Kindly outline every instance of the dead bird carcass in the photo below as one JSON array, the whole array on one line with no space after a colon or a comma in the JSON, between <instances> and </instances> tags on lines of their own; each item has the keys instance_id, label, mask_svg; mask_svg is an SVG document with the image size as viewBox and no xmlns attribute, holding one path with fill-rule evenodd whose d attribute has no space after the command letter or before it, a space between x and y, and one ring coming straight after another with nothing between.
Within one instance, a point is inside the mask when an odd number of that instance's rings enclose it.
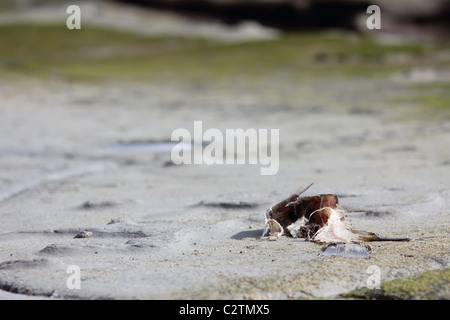
<instances>
[{"instance_id":1,"label":"dead bird carcass","mask_svg":"<svg viewBox=\"0 0 450 320\"><path fill-rule=\"evenodd\" d=\"M265 216L265 227L263 236L269 232L269 239L276 239L284 234L290 235L295 238L302 237L314 242L324 244L357 243L368 241L410 241L406 238L389 238L383 237L371 232L353 230L345 219L345 211L338 209L339 201L337 196L333 194L323 194L312 196L300 197L311 185L292 195L286 199L278 203L266 211Z\"/></svg>"}]
</instances>

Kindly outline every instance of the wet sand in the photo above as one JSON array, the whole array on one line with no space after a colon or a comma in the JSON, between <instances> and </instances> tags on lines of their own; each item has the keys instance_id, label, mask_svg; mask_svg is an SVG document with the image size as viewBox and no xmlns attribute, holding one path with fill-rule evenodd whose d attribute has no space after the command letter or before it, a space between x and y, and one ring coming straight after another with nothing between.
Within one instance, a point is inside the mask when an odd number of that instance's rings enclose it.
<instances>
[{"instance_id":1,"label":"wet sand","mask_svg":"<svg viewBox=\"0 0 450 320\"><path fill-rule=\"evenodd\" d=\"M375 265L381 269L381 282L449 267L449 160L450 123L444 118L437 118L409 105L390 103L396 80L350 79L346 81L314 81L302 86L277 83L220 83L198 86L182 84L125 84L91 85L56 83L2 83L0 87L0 219L0 298L175 299L273 299L333 297L367 285L368 267ZM372 242L369 259L320 256L323 246L300 239L282 237L276 241L261 239L265 210L301 187L315 182L305 194L334 193L339 196L341 209L346 209L353 227L387 236L412 238L410 242ZM194 120L202 120L204 128L257 128L280 128L280 169L275 176L260 176L260 165L172 165L168 148L127 148L125 143L168 141L174 129L181 128L193 130ZM72 265L80 267L81 289L69 289L67 268ZM74 238L81 231L93 232L89 238ZM125 144L123 148L110 148L117 143Z\"/></svg>"}]
</instances>

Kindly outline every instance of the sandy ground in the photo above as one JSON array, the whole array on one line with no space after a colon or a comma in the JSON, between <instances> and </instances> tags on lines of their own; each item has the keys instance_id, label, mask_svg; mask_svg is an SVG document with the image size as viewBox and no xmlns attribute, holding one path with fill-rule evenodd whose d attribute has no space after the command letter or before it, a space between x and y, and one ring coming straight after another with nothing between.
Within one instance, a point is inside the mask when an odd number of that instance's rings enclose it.
<instances>
[{"instance_id":1,"label":"sandy ground","mask_svg":"<svg viewBox=\"0 0 450 320\"><path fill-rule=\"evenodd\" d=\"M62 81L27 83L0 82L0 299L107 299L276 299L332 297L367 285L372 265L380 268L381 282L405 277L429 270L449 268L450 120L398 99L406 94L402 77L386 79L315 80L303 85L271 80L252 82L241 80L203 85L171 84L73 84ZM277 242L261 238L265 210L311 182L315 183L305 194L334 193L340 197L340 208L347 210L353 227L387 236L412 238L410 242L371 242L370 258L321 257L322 245L282 236ZM280 129L280 155L279 172L272 176L260 176L260 165L173 165L170 156L172 145L167 143L176 128L185 128L193 133L194 120L202 120L204 129ZM246 32L219 28L214 34L223 34L222 40L238 40ZM80 270L80 289L70 287L73 274L66 272L71 265ZM256 37L273 37L273 33L258 29ZM81 231L93 232L90 238L74 238ZM187 30L177 26L169 34ZM206 30L199 25L194 36ZM124 19L122 28L133 29ZM114 22L104 17L103 25Z\"/></svg>"},{"instance_id":2,"label":"sandy ground","mask_svg":"<svg viewBox=\"0 0 450 320\"><path fill-rule=\"evenodd\" d=\"M270 299L332 297L367 285L369 265L379 266L382 282L449 266L449 161L450 121L422 115L411 106L389 103L397 85L394 81L354 80L335 82L330 80L311 83L300 87L270 83L218 83L207 86L110 84L106 86L56 83L0 84L0 289L0 298L21 298L212 299ZM259 238L264 226L263 212L268 208L311 181L315 183L305 194L337 193L342 208L353 212L347 213L354 227L388 236L409 237L412 241L371 243L371 259L320 257L322 245L282 236L277 242ZM280 165L278 175L260 176L260 165L171 165L170 146L139 148L133 142L168 141L174 129L185 128L192 132L194 120L203 120L203 128L276 128L280 129ZM72 265L80 267L81 289L69 289L67 268ZM83 230L92 231L92 237L83 239L73 237ZM117 143L130 142L129 147Z\"/></svg>"}]
</instances>

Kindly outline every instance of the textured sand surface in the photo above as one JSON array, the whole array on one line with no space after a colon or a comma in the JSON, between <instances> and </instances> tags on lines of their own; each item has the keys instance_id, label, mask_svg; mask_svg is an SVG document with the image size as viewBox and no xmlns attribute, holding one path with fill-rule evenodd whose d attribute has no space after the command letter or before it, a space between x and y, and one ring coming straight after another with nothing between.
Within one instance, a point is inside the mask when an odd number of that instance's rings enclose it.
<instances>
[{"instance_id":1,"label":"textured sand surface","mask_svg":"<svg viewBox=\"0 0 450 320\"><path fill-rule=\"evenodd\" d=\"M368 266L375 265L381 269L381 282L449 266L449 252L450 122L402 103L392 104L398 82L370 80L336 82L329 80L299 86L269 83L212 84L208 86L111 84L107 86L56 83L11 85L3 82L0 88L0 298L52 297L56 298L196 299L331 297L367 285ZM282 237L277 242L259 238L264 226L263 214L266 209L311 182L316 183L304 194L335 193L340 197L340 208L347 210L353 227L389 236L410 237L412 241L371 243L370 259L321 257L322 246L302 240ZM171 165L170 148L133 148L133 142L169 141L173 130L184 127L192 132L194 120L202 120L204 128L280 128L280 170L276 176L260 176L260 165ZM81 289L68 289L66 268L71 265L80 267ZM83 230L92 231L92 238L73 238Z\"/></svg>"}]
</instances>

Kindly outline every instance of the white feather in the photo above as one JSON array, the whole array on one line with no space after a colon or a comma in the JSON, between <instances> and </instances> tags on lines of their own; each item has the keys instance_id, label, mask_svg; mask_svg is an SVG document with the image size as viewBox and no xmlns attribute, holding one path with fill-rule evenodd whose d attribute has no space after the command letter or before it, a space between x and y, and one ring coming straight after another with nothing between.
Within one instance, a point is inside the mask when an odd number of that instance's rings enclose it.
<instances>
[{"instance_id":1,"label":"white feather","mask_svg":"<svg viewBox=\"0 0 450 320\"><path fill-rule=\"evenodd\" d=\"M329 243L347 243L362 242L359 238L358 234L353 233L351 228L344 220L345 215L343 210L333 209L329 207L326 207L319 210L323 211L321 215L328 217L327 223L316 232L312 239L314 242L331 244Z\"/></svg>"}]
</instances>

